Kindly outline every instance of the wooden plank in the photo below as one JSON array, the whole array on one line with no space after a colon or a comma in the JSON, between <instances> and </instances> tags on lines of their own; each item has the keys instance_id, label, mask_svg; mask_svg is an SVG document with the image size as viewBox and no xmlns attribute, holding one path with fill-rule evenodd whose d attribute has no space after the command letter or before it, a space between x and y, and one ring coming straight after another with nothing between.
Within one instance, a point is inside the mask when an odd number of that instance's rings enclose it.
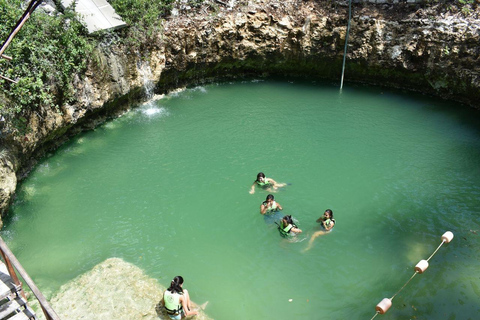
<instances>
[{"instance_id":1,"label":"wooden plank","mask_svg":"<svg viewBox=\"0 0 480 320\"><path fill-rule=\"evenodd\" d=\"M20 309L26 305L26 301L22 298L18 297L16 299L9 301L1 306L0 309L0 319L3 319L17 310L20 311L19 309Z\"/></svg>"}]
</instances>

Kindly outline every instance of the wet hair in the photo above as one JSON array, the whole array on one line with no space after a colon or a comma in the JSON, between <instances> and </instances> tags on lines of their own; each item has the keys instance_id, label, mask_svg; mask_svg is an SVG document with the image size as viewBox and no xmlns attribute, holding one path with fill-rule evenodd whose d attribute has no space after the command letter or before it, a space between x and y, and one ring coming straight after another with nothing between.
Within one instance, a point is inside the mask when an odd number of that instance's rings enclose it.
<instances>
[{"instance_id":1,"label":"wet hair","mask_svg":"<svg viewBox=\"0 0 480 320\"><path fill-rule=\"evenodd\" d=\"M183 290L181 286L183 284L184 280L182 276L176 276L171 282L170 286L167 290L173 293L183 293Z\"/></svg>"},{"instance_id":2,"label":"wet hair","mask_svg":"<svg viewBox=\"0 0 480 320\"><path fill-rule=\"evenodd\" d=\"M325 212L328 212L330 216L330 219L333 219L333 211L330 209L326 209Z\"/></svg>"},{"instance_id":3,"label":"wet hair","mask_svg":"<svg viewBox=\"0 0 480 320\"><path fill-rule=\"evenodd\" d=\"M282 225L284 228L283 223L285 222L288 224L286 225L291 224L296 227L295 223L294 223L292 218L291 215L287 215L282 218Z\"/></svg>"},{"instance_id":4,"label":"wet hair","mask_svg":"<svg viewBox=\"0 0 480 320\"><path fill-rule=\"evenodd\" d=\"M274 196L272 194L268 194L265 201L272 200L274 200Z\"/></svg>"},{"instance_id":5,"label":"wet hair","mask_svg":"<svg viewBox=\"0 0 480 320\"><path fill-rule=\"evenodd\" d=\"M257 177L256 181L259 181L260 178L264 178L265 179L266 178L264 173L263 172L259 172L257 175Z\"/></svg>"}]
</instances>

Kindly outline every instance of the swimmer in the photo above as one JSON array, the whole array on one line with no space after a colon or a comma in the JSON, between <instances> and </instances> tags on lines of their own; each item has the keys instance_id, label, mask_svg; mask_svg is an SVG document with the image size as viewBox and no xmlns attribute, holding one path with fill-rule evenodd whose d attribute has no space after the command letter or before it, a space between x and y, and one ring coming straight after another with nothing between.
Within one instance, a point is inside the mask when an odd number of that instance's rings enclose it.
<instances>
[{"instance_id":1,"label":"swimmer","mask_svg":"<svg viewBox=\"0 0 480 320\"><path fill-rule=\"evenodd\" d=\"M324 215L322 216L318 219L315 221L321 223L322 226L324 230L320 230L314 233L310 239L307 248L304 249L304 252L310 249L312 245L314 240L318 237L326 234L330 232L333 228L335 224L335 219L333 218L333 214L332 210L329 209L325 210Z\"/></svg>"},{"instance_id":2,"label":"swimmer","mask_svg":"<svg viewBox=\"0 0 480 320\"><path fill-rule=\"evenodd\" d=\"M184 280L182 276L176 276L171 282L170 286L164 293L163 298L161 302L170 318L176 320L181 319L187 316L193 315L197 315L199 311L191 310L191 303L189 295L187 290L182 288Z\"/></svg>"},{"instance_id":3,"label":"swimmer","mask_svg":"<svg viewBox=\"0 0 480 320\"><path fill-rule=\"evenodd\" d=\"M291 215L287 215L282 218L280 225L278 225L278 229L279 229L281 235L284 237L294 236L303 231L297 227L293 221Z\"/></svg>"},{"instance_id":4,"label":"swimmer","mask_svg":"<svg viewBox=\"0 0 480 320\"><path fill-rule=\"evenodd\" d=\"M272 213L276 211L281 210L283 209L281 205L274 200L274 196L272 194L268 194L270 195L267 195L266 200L263 202L262 203L260 207L260 213L263 215Z\"/></svg>"},{"instance_id":5,"label":"swimmer","mask_svg":"<svg viewBox=\"0 0 480 320\"><path fill-rule=\"evenodd\" d=\"M257 178L256 179L253 183L249 192L250 194L254 194L255 192L255 187L258 186L262 188L271 192L276 190L280 187L284 187L287 183L278 183L274 180L270 178L266 178L264 173L262 172L261 172L257 174Z\"/></svg>"}]
</instances>

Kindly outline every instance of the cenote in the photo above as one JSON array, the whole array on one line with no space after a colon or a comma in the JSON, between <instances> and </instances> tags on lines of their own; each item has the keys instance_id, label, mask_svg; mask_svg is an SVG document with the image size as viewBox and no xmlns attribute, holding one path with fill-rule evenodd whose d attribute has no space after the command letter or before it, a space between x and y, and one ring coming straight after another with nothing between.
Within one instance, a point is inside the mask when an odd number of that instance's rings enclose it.
<instances>
[{"instance_id":1,"label":"cenote","mask_svg":"<svg viewBox=\"0 0 480 320\"><path fill-rule=\"evenodd\" d=\"M369 87L347 87L340 93L337 86L305 81L268 80L213 84L184 90L140 106L92 131L81 134L41 161L17 190L18 195L1 234L41 290L51 295L62 285L108 258L117 257L134 264L166 287L174 275L183 275L194 302L210 301L206 313L216 319L371 319L381 299L392 296L412 276L415 263L429 257L441 242L440 235L449 230L455 234L453 241L443 246L431 260L429 270L413 279L395 299L392 308L378 319L475 319L480 311L479 241L480 181L480 118L478 112L454 104L408 93ZM283 207L283 214L293 215L303 232L294 243L281 238L274 223L259 214L259 206L268 193L264 189L249 195L249 188L259 171L289 185L275 193L275 198ZM319 227L314 221L328 208L333 210L337 224L332 233L316 239L312 248L304 253L309 237Z\"/></svg>"}]
</instances>

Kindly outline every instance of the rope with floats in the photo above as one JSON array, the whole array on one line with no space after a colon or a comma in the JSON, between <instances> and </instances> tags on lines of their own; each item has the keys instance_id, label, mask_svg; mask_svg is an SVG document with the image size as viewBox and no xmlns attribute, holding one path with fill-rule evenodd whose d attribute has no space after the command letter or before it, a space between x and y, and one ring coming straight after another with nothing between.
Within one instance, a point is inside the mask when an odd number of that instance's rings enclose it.
<instances>
[{"instance_id":1,"label":"rope with floats","mask_svg":"<svg viewBox=\"0 0 480 320\"><path fill-rule=\"evenodd\" d=\"M347 49L349 34L351 22L351 8L352 0L350 0L349 3L349 8L348 19L347 30L346 34L344 51L342 68L341 83L340 90L342 90L343 86L344 75L346 59Z\"/></svg>"},{"instance_id":2,"label":"rope with floats","mask_svg":"<svg viewBox=\"0 0 480 320\"><path fill-rule=\"evenodd\" d=\"M454 236L452 232L448 231L443 234L441 238L442 242L427 260L420 260L415 267L415 272L405 284L390 298L385 298L377 304L376 309L376 314L370 319L372 320L379 314L385 314L392 305L392 301L408 284L417 274L421 274L427 269L429 265L428 261L432 258L444 243L448 243L452 240Z\"/></svg>"}]
</instances>

